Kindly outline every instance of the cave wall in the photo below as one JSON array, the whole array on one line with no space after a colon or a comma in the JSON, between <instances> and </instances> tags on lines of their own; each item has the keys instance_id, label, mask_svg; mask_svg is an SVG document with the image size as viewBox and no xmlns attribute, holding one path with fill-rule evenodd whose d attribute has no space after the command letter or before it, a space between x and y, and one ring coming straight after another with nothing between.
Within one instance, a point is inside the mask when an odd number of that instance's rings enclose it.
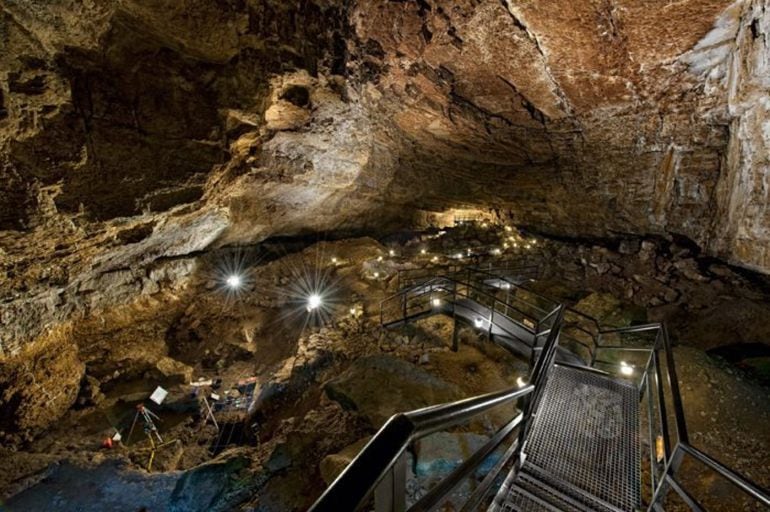
<instances>
[{"instance_id":1,"label":"cave wall","mask_svg":"<svg viewBox=\"0 0 770 512\"><path fill-rule=\"evenodd\" d=\"M770 268L770 213L768 209L768 177L770 173L770 45L770 3L762 0L746 3L741 14L741 20L730 48L730 54L724 73L727 84L727 99L730 118L729 139L725 157L726 161L717 190L717 209L714 213L714 233L709 247L714 253L738 264L766 273Z\"/></svg>"},{"instance_id":2,"label":"cave wall","mask_svg":"<svg viewBox=\"0 0 770 512\"><path fill-rule=\"evenodd\" d=\"M195 256L220 246L257 243L268 238L330 231L382 233L452 207L492 207L522 225L550 234L586 237L634 234L685 235L709 252L737 264L770 273L768 220L766 215L768 18L766 0L687 0L681 1L583 0L571 2L334 0L101 0L97 2L6 0L0 7L0 291L0 355L14 353L54 324L157 293L161 287L181 288L196 272Z\"/></svg>"}]
</instances>

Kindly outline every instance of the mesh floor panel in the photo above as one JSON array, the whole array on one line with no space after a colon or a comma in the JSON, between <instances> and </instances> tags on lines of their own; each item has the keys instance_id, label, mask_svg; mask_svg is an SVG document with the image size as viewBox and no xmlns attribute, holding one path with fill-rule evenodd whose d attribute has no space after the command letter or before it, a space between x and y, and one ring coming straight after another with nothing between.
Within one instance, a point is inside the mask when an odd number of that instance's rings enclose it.
<instances>
[{"instance_id":1,"label":"mesh floor panel","mask_svg":"<svg viewBox=\"0 0 770 512\"><path fill-rule=\"evenodd\" d=\"M523 470L504 501L503 510L547 510L532 508L533 500L520 492L520 488L529 488L530 494L546 498L548 503L555 504L561 499L552 493L548 498L548 490L552 489L591 510L607 510L606 504L624 511L632 511L640 505L639 396L636 388L593 373L565 367L557 366L552 369L539 410L531 430L526 451L527 457ZM540 492L533 488L530 475L544 483ZM590 494L590 498L581 495L575 488ZM530 504L514 505L519 499Z\"/></svg>"}]
</instances>

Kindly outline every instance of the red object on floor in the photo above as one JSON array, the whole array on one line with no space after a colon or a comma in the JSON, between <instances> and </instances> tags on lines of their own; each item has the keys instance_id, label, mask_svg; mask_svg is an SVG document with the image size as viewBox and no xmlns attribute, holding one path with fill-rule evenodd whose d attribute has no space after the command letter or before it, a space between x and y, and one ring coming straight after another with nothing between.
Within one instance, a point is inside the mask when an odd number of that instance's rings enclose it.
<instances>
[{"instance_id":1,"label":"red object on floor","mask_svg":"<svg viewBox=\"0 0 770 512\"><path fill-rule=\"evenodd\" d=\"M113 447L113 442L111 438L109 437L108 437L103 440L102 445L103 448L110 449Z\"/></svg>"}]
</instances>

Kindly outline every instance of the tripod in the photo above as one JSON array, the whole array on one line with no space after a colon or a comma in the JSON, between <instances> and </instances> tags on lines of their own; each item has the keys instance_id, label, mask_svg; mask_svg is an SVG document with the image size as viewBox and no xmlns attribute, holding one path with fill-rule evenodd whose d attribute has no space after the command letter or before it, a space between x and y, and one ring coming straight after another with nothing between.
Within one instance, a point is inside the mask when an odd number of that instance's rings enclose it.
<instances>
[{"instance_id":1,"label":"tripod","mask_svg":"<svg viewBox=\"0 0 770 512\"><path fill-rule=\"evenodd\" d=\"M158 450L175 442L171 441L164 442L152 418L160 421L160 418L142 404L138 404L135 416L126 441L130 441L131 436L138 419L141 417L144 423L143 430L149 441L150 447L150 453L147 466L147 472L151 471L153 462L157 451Z\"/></svg>"}]
</instances>

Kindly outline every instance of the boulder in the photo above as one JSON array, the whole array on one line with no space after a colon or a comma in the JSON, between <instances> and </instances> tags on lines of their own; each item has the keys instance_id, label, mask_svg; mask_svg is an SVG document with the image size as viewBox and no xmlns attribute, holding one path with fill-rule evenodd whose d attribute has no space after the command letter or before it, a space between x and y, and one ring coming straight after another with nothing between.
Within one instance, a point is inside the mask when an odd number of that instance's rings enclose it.
<instances>
[{"instance_id":1,"label":"boulder","mask_svg":"<svg viewBox=\"0 0 770 512\"><path fill-rule=\"evenodd\" d=\"M328 455L321 461L319 469L324 482L329 486L358 454L369 441L372 437L365 437L344 448L339 453Z\"/></svg>"}]
</instances>

